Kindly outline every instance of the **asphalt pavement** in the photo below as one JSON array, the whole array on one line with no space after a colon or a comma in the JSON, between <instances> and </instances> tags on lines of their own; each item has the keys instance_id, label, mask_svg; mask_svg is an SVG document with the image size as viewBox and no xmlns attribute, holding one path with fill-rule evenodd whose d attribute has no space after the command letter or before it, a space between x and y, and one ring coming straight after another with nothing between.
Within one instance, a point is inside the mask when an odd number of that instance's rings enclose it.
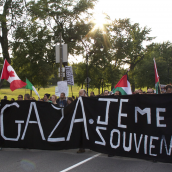
<instances>
[{"instance_id":1,"label":"asphalt pavement","mask_svg":"<svg viewBox=\"0 0 172 172\"><path fill-rule=\"evenodd\" d=\"M76 153L77 150L67 150L55 151L41 150L21 149L3 148L0 152L0 172L57 172L59 171L64 172L68 171L73 172L127 172L172 172L172 164L168 163L154 162L143 160L131 158L121 157L116 156L112 157L108 157L107 155L98 153L90 150L86 150L86 152L81 154Z\"/></svg>"}]
</instances>

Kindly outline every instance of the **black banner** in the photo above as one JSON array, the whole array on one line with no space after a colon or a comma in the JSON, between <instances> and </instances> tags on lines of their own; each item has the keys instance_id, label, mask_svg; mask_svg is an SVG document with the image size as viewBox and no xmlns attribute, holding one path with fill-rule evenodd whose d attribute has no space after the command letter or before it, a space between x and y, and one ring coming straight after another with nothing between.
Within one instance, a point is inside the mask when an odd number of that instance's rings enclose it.
<instances>
[{"instance_id":1,"label":"black banner","mask_svg":"<svg viewBox=\"0 0 172 172\"><path fill-rule=\"evenodd\" d=\"M1 114L1 135L4 140L2 144L3 147L55 150L79 148L88 148L95 151L108 154L153 160L167 162L172 162L171 154L172 146L172 94L164 94L162 95L141 95L119 96L114 96L90 98L81 97L65 108L58 108L50 103L29 101L15 101L17 102L2 101Z\"/></svg>"}]
</instances>

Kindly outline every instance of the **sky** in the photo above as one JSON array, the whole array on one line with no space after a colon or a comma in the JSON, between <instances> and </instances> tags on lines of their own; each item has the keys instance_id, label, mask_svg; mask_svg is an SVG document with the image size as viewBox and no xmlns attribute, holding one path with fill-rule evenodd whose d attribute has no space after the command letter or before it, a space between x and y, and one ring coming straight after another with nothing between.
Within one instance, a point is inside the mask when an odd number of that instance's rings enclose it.
<instances>
[{"instance_id":1,"label":"sky","mask_svg":"<svg viewBox=\"0 0 172 172\"><path fill-rule=\"evenodd\" d=\"M172 42L172 8L172 0L99 0L95 7L94 13L97 14L105 13L110 16L111 20L122 18L120 19L129 18L132 24L137 23L139 23L142 28L146 26L147 28L151 28L151 32L150 32L149 36L153 37L157 37L151 42L161 43L169 41ZM83 61L83 59L80 55L80 57L72 58L74 57L69 57L69 62L75 61L73 62L77 63ZM101 15L98 16L102 17Z\"/></svg>"},{"instance_id":2,"label":"sky","mask_svg":"<svg viewBox=\"0 0 172 172\"><path fill-rule=\"evenodd\" d=\"M130 18L131 22L134 23L139 23L141 28L142 27L146 26L152 30L149 36L156 37L153 41L153 42L160 43L168 41L172 42L172 33L171 35L172 27L172 0L98 0L98 2L95 6L95 11L94 9L95 14L104 12L108 15L109 15L111 19L119 19ZM80 57L76 60L73 58L69 57L69 61L73 61L77 62L82 61L84 60Z\"/></svg>"},{"instance_id":3,"label":"sky","mask_svg":"<svg viewBox=\"0 0 172 172\"><path fill-rule=\"evenodd\" d=\"M150 36L156 37L153 42L160 43L168 41L172 42L172 33L171 35L172 27L172 9L171 11L172 5L172 0L99 0L99 1L95 7L95 12L103 12L107 13L110 17L112 20L121 18L122 19L126 18L130 18L132 23L139 23L141 27L142 27L146 26L152 30L150 34Z\"/></svg>"}]
</instances>

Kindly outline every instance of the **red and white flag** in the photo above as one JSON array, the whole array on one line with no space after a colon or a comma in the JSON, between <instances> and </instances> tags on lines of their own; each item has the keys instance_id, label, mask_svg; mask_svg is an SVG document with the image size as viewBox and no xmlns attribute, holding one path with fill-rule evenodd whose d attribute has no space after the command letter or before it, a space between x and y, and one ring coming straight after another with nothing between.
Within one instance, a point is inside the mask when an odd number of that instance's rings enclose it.
<instances>
[{"instance_id":1,"label":"red and white flag","mask_svg":"<svg viewBox=\"0 0 172 172\"><path fill-rule=\"evenodd\" d=\"M3 68L1 75L1 80L4 79L6 79L10 84L10 88L13 92L15 89L21 88L27 85L25 82L21 81L21 80L16 73L12 67L7 61L5 58Z\"/></svg>"}]
</instances>

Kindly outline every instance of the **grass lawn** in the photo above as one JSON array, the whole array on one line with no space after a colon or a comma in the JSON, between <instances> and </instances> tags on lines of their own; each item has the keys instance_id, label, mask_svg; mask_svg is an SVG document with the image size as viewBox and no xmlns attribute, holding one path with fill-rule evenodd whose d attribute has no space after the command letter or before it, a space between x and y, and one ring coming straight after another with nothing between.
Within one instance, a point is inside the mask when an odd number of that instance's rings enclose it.
<instances>
[{"instance_id":1,"label":"grass lawn","mask_svg":"<svg viewBox=\"0 0 172 172\"><path fill-rule=\"evenodd\" d=\"M2 88L4 89L0 89L0 99L3 99L5 95L6 97L7 95L7 99L10 100L12 99L10 98L14 98L16 101L19 94L23 95L27 93L30 94L30 90L28 89L23 88L19 89L16 90L12 92L10 89L11 88ZM39 91L37 90L41 98L43 98L44 94L47 93L51 94L51 95L55 94L55 87L57 86L51 86L48 88L41 88ZM76 85L74 85L73 87L72 85L72 90L71 92L71 86L69 86L69 97L73 96L72 95L72 91L73 91L73 95L76 96L78 96L79 91L81 88ZM89 95L91 91L94 91L95 95L99 94L98 93L98 89L89 89ZM36 101L38 98L34 91L32 91L32 97L35 97ZM101 94L101 90L102 90L101 88L100 92ZM105 88L105 89L109 89L107 88ZM110 89L110 86L109 88Z\"/></svg>"}]
</instances>

